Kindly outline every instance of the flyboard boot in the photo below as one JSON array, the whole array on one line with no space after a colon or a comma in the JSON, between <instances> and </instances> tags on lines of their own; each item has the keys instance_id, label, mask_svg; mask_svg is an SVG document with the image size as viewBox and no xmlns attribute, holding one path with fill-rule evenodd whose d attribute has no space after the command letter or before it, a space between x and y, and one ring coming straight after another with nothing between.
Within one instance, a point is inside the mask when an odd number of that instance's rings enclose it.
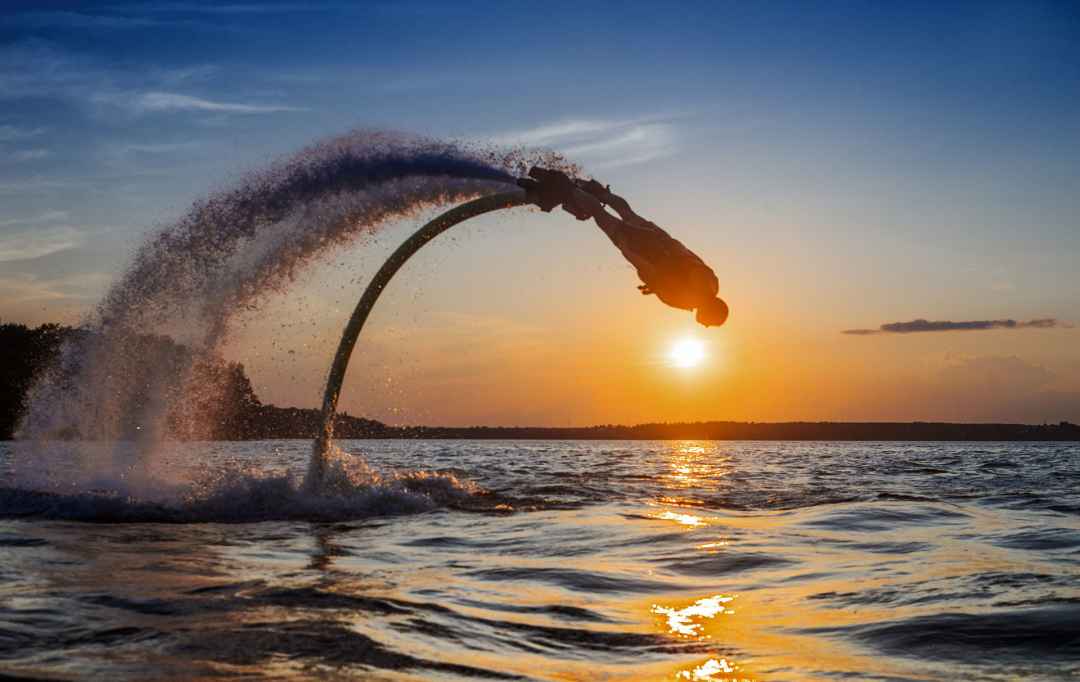
<instances>
[{"instance_id":1,"label":"flyboard boot","mask_svg":"<svg viewBox=\"0 0 1080 682\"><path fill-rule=\"evenodd\" d=\"M579 188L564 172L534 167L529 170L529 177L519 179L518 184L526 190L528 199L545 212L549 212L561 204L565 210L579 220L586 220L594 216L593 212L581 203L577 195Z\"/></svg>"}]
</instances>

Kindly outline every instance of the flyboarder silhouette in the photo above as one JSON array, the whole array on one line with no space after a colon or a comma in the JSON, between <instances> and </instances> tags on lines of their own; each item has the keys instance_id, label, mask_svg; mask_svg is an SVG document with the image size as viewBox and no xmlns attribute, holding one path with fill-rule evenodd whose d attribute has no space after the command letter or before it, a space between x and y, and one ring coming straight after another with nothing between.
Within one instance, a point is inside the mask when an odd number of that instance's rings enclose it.
<instances>
[{"instance_id":1,"label":"flyboarder silhouette","mask_svg":"<svg viewBox=\"0 0 1080 682\"><path fill-rule=\"evenodd\" d=\"M637 288L645 295L654 294L667 305L684 310L696 310L695 319L704 326L719 326L725 322L729 313L727 304L718 297L718 280L714 272L696 255L658 226L634 213L627 202L596 181L574 180L561 171L533 167L519 183L527 192L530 200L547 213L559 205L580 220L593 219L636 270L643 284ZM619 216L614 216L605 209L609 205Z\"/></svg>"}]
</instances>

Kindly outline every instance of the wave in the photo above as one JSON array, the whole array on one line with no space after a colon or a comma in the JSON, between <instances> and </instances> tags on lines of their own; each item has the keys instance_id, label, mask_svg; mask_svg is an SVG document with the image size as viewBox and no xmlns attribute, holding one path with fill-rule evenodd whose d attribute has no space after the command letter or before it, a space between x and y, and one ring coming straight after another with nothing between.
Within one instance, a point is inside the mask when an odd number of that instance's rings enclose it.
<instances>
[{"instance_id":1,"label":"wave","mask_svg":"<svg viewBox=\"0 0 1080 682\"><path fill-rule=\"evenodd\" d=\"M1074 660L1080 651L1080 609L1073 605L1062 605L1052 607L1016 610L1003 613L939 613L898 620L840 628L812 628L799 631L810 634L843 634L863 643L894 655L924 659L977 660L992 651L994 660L999 662L1005 659L1045 661L1050 660Z\"/></svg>"},{"instance_id":2,"label":"wave","mask_svg":"<svg viewBox=\"0 0 1080 682\"><path fill-rule=\"evenodd\" d=\"M420 513L442 508L451 508L484 511L501 511L512 508L510 502L450 473L418 470L381 474L371 469L361 458L338 456L333 459L323 488L311 492L294 473L269 473L231 466L211 471L189 483L163 484L161 478L150 478L150 488L140 485L146 480L134 475L111 481L98 478L93 483L53 481L47 488L0 487L0 518L48 519L108 523L240 523L293 520L336 521Z\"/></svg>"}]
</instances>

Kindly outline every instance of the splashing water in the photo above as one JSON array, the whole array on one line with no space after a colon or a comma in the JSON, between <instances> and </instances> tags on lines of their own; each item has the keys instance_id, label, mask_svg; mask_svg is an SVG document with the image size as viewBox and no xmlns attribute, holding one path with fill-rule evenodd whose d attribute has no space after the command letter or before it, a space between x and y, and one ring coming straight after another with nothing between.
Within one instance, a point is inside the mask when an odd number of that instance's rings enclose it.
<instances>
[{"instance_id":1,"label":"splashing water","mask_svg":"<svg viewBox=\"0 0 1080 682\"><path fill-rule=\"evenodd\" d=\"M317 143L248 177L232 187L196 202L181 219L154 234L137 250L132 263L82 326L87 330L65 344L54 367L38 379L28 395L27 410L17 437L34 441L60 437L115 443L124 439L137 441L136 449L115 447L110 454L80 455L84 469L128 471L153 451L168 430L188 438L213 437L213 427L224 419L227 384L211 360L226 339L234 315L252 310L268 297L285 291L302 270L393 220L409 217L439 205L466 200L505 189L533 163L576 170L556 155L494 151L395 133L359 131ZM181 338L191 351L161 363L147 362L146 334L167 334Z\"/></svg>"},{"instance_id":2,"label":"splashing water","mask_svg":"<svg viewBox=\"0 0 1080 682\"><path fill-rule=\"evenodd\" d=\"M12 442L6 464L19 482L20 488L0 487L0 517L106 522L165 523L218 522L230 523L275 520L339 521L416 513L441 508L499 511L505 508L507 500L449 472L418 469L377 471L363 458L333 446L327 454L327 465L320 489L313 490L291 469L242 460L220 461L220 453L210 454L216 465L188 460L191 443L163 443L152 459L137 459L123 471L109 466L107 456L115 451L140 452L137 444L78 443L78 459L72 457L72 444L56 442L41 444ZM98 463L99 469L87 469L84 459ZM273 459L281 459L276 448L265 453Z\"/></svg>"}]
</instances>

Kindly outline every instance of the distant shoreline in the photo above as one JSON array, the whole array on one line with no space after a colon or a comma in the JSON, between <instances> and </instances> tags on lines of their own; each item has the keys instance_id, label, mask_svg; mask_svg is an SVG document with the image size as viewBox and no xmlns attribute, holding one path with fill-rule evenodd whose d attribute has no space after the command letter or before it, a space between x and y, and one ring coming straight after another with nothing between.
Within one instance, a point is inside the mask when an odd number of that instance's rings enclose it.
<instances>
[{"instance_id":1,"label":"distant shoreline","mask_svg":"<svg viewBox=\"0 0 1080 682\"><path fill-rule=\"evenodd\" d=\"M383 426L366 433L349 433L349 429L339 429L337 438L520 440L708 440L731 441L1001 441L1080 441L1080 426L1068 423L1053 425L923 423L875 423L809 422L765 423L704 422L672 424L650 424L631 426L556 427L396 427Z\"/></svg>"},{"instance_id":2,"label":"distant shoreline","mask_svg":"<svg viewBox=\"0 0 1080 682\"><path fill-rule=\"evenodd\" d=\"M468 440L722 440L737 441L1021 441L1080 441L1080 425L1067 422L1040 425L985 423L885 422L742 422L718 421L683 423L624 425L601 425L585 427L491 427L390 426L375 420L355 417L344 413L338 415L334 436L339 439ZM260 405L247 414L236 434L220 440L306 439L315 437L320 424L320 411L312 408L281 408L270 405Z\"/></svg>"},{"instance_id":3,"label":"distant shoreline","mask_svg":"<svg viewBox=\"0 0 1080 682\"><path fill-rule=\"evenodd\" d=\"M745 422L719 421L622 425L600 425L585 427L490 427L389 426L378 421L354 417L344 413L338 415L334 436L341 439L470 439L493 440L721 440L804 441L1080 441L1080 425L1064 422L1040 425L981 423L889 422ZM255 427L251 435L267 438L312 438L319 426L319 411L314 409L286 408L264 405L257 410L261 413L248 425Z\"/></svg>"},{"instance_id":4,"label":"distant shoreline","mask_svg":"<svg viewBox=\"0 0 1080 682\"><path fill-rule=\"evenodd\" d=\"M335 424L335 436L340 439L473 439L496 440L665 440L820 441L1080 441L1080 426L1071 423L1041 424L913 422L746 422L720 421L591 426L587 427L390 426L378 421L338 413ZM164 418L168 437L183 441L207 440L228 441L313 438L321 427L320 411L313 408L284 408L260 402L242 365L214 357L202 359L202 367L221 384L218 398L196 406L202 410ZM54 325L43 325L34 329L11 323L0 325L0 346L8 352L0 369L0 439L11 438L22 414L27 410L26 395L36 376L52 364L65 340L85 338L92 332ZM181 368L194 366L192 351L166 337L141 335L128 340L137 348L126 371L135 376L152 375L163 367ZM151 395L135 395L113 425L119 439L138 437ZM56 439L79 439L75 424L52 433Z\"/></svg>"}]
</instances>

